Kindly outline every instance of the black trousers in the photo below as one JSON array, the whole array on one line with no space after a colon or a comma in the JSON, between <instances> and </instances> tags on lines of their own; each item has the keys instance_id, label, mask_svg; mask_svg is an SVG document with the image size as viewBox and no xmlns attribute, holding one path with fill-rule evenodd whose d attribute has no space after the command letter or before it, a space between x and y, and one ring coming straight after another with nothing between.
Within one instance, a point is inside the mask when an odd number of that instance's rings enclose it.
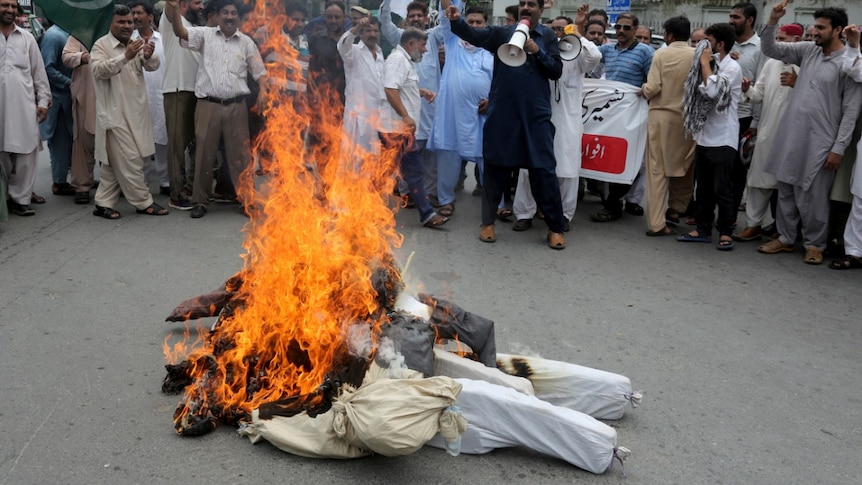
<instances>
[{"instance_id":1,"label":"black trousers","mask_svg":"<svg viewBox=\"0 0 862 485\"><path fill-rule=\"evenodd\" d=\"M560 233L564 232L565 221L563 213L559 183L554 168L529 168L529 176L532 193L539 209L545 216L545 221L551 231ZM482 224L487 225L495 224L496 212L504 190L507 190L510 185L512 168L508 166L492 165L485 160L483 175Z\"/></svg>"},{"instance_id":2,"label":"black trousers","mask_svg":"<svg viewBox=\"0 0 862 485\"><path fill-rule=\"evenodd\" d=\"M732 170L733 192L735 206L739 207L743 196L747 181L747 167L742 164L741 155L737 152ZM741 139L743 135L749 128L753 120L752 116L751 117L739 118L739 139Z\"/></svg>"},{"instance_id":3,"label":"black trousers","mask_svg":"<svg viewBox=\"0 0 862 485\"><path fill-rule=\"evenodd\" d=\"M706 236L711 234L713 221L715 217L715 207L718 206L718 217L717 224L719 235L732 235L734 221L736 220L737 207L734 203L734 198L732 176L733 166L737 156L737 149L728 146L716 147L705 147L698 145L695 150L694 162L696 167L697 229L700 235Z\"/></svg>"}]
</instances>

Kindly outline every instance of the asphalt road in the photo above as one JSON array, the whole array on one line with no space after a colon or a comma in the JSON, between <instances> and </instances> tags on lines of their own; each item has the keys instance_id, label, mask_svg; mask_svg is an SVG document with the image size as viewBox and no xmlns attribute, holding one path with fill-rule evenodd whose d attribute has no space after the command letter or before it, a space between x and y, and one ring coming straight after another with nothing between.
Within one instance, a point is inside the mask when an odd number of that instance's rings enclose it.
<instances>
[{"instance_id":1,"label":"asphalt road","mask_svg":"<svg viewBox=\"0 0 862 485\"><path fill-rule=\"evenodd\" d=\"M410 272L428 291L496 321L497 349L512 353L530 353L623 374L646 393L643 404L612 425L619 433L619 444L632 449L622 478L618 465L600 477L523 449L499 450L486 455L453 457L433 448L402 458L374 457L350 461L316 460L290 456L265 443L253 445L225 426L202 438L182 438L174 434L171 417L179 398L160 393L163 368L162 342L184 328L163 320L179 301L212 290L241 267L243 217L235 206L216 205L199 221L178 210L165 217L138 216L124 200L117 208L125 217L115 222L91 216L92 206L75 206L70 198L50 197L50 175L44 154L36 191L49 197L36 216L0 223L0 484L253 483L459 483L832 484L862 483L862 399L860 395L862 324L857 308L862 291L862 271L840 272L803 264L801 252L768 256L756 253L756 243L740 244L730 253L716 251L712 245L678 243L671 238L646 238L644 218L628 217L611 224L590 223L587 216L599 203L589 195L578 211L564 252L545 247L543 222L519 234L499 223L497 244L477 240L479 199L462 192L454 219L441 230L421 229L414 210L397 216L405 243L396 252L402 260L415 251Z\"/></svg>"}]
</instances>

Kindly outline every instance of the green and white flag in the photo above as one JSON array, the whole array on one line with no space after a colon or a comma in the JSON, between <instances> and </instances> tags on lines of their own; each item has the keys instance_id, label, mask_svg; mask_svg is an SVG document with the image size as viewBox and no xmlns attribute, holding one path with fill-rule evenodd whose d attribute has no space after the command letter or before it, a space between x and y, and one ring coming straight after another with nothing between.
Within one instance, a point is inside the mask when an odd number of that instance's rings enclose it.
<instances>
[{"instance_id":1,"label":"green and white flag","mask_svg":"<svg viewBox=\"0 0 862 485\"><path fill-rule=\"evenodd\" d=\"M33 0L40 7L46 18L79 40L89 50L98 38L108 33L112 21L114 10L114 0Z\"/></svg>"}]
</instances>

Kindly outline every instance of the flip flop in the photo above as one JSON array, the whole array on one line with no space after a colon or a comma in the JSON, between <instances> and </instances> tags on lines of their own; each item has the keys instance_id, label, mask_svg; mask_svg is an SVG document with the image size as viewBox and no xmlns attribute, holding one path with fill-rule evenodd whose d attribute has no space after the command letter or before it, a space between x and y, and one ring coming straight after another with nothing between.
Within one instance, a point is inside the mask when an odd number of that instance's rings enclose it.
<instances>
[{"instance_id":1,"label":"flip flop","mask_svg":"<svg viewBox=\"0 0 862 485\"><path fill-rule=\"evenodd\" d=\"M506 222L511 222L511 218L512 218L514 214L512 210L507 208L497 208L496 215L499 220Z\"/></svg>"},{"instance_id":2,"label":"flip flop","mask_svg":"<svg viewBox=\"0 0 862 485\"><path fill-rule=\"evenodd\" d=\"M838 260L834 260L830 263L829 267L832 269L840 270L857 269L862 268L862 259L855 257L851 255L847 255L843 258Z\"/></svg>"},{"instance_id":3,"label":"flip flop","mask_svg":"<svg viewBox=\"0 0 862 485\"><path fill-rule=\"evenodd\" d=\"M719 241L716 246L716 249L722 251L729 251L734 249L735 245L735 244L732 239L730 240L719 240Z\"/></svg>"},{"instance_id":4,"label":"flip flop","mask_svg":"<svg viewBox=\"0 0 862 485\"><path fill-rule=\"evenodd\" d=\"M707 243L711 243L711 236L701 236L698 232L698 236L693 236L689 233L685 233L677 237L676 240L680 242L688 242Z\"/></svg>"},{"instance_id":5,"label":"flip flop","mask_svg":"<svg viewBox=\"0 0 862 485\"><path fill-rule=\"evenodd\" d=\"M34 192L31 192L31 196L30 201L33 204L45 204L47 200L43 197L38 195Z\"/></svg>"},{"instance_id":6,"label":"flip flop","mask_svg":"<svg viewBox=\"0 0 862 485\"><path fill-rule=\"evenodd\" d=\"M442 216L438 214L435 214L422 224L424 227L435 228L439 227L443 225L448 222L448 218Z\"/></svg>"}]
</instances>

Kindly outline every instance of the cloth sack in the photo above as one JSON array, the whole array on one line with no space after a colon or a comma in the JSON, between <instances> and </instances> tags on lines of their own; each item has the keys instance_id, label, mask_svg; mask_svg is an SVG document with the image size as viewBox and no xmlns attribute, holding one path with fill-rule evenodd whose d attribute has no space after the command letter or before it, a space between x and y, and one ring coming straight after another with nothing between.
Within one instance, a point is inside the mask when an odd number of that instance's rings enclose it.
<instances>
[{"instance_id":1,"label":"cloth sack","mask_svg":"<svg viewBox=\"0 0 862 485\"><path fill-rule=\"evenodd\" d=\"M334 401L330 413L334 414L333 427L336 434L357 448L366 449L385 456L399 456L415 452L442 429L440 424L459 427L462 423L458 420L443 413L458 413L451 408L461 390L461 385L450 377L437 376L423 379L380 379L363 385L354 391L346 391ZM458 436L462 432L454 432L451 428L443 430L448 437Z\"/></svg>"}]
</instances>

